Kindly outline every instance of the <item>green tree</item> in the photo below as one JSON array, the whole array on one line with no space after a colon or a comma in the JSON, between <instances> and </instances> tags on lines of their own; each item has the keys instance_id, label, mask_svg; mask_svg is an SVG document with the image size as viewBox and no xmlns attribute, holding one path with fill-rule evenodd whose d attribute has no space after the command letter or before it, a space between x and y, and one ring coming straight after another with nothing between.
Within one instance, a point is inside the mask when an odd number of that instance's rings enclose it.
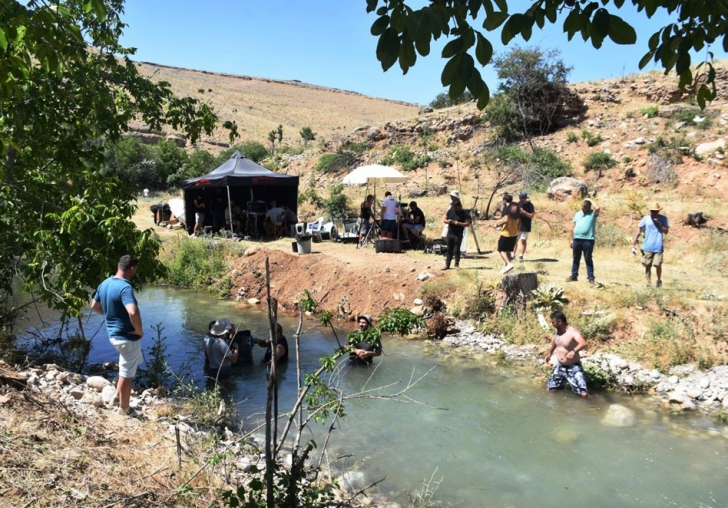
<instances>
[{"instance_id":1,"label":"green tree","mask_svg":"<svg viewBox=\"0 0 728 508\"><path fill-rule=\"evenodd\" d=\"M532 0L524 12L511 12L510 8L517 4L512 0L433 0L418 8L411 7L412 0L367 0L367 11L376 13L377 18L372 25L371 34L378 38L376 56L385 71L398 62L404 74L416 63L418 54L424 57L429 55L431 42L443 36L450 40L443 48L441 56L447 60L441 75L442 84L447 87L451 98L459 97L467 88L478 100L478 108L484 109L491 94L475 64L487 66L494 56L492 44L485 35L486 31L500 30L501 42L507 46L518 34L527 42L531 37L534 29L563 20L563 29L570 41L577 33L596 48L600 48L606 38L619 45L633 45L637 39L635 29L614 13L624 5L624 0ZM677 19L661 28L649 38L647 51L638 64L642 69L651 61L658 63L667 71L676 70L682 91L695 88L698 102L703 109L706 101L715 98L715 71L710 61L700 65L696 77L691 70L691 51L699 51L720 40L724 49L728 51L728 19L724 2L704 2L680 0L632 0L639 12L650 18L658 11Z\"/></svg>"},{"instance_id":2,"label":"green tree","mask_svg":"<svg viewBox=\"0 0 728 508\"><path fill-rule=\"evenodd\" d=\"M303 140L305 147L310 141L314 141L316 139L316 135L312 130L310 127L306 126L301 129L299 134Z\"/></svg>"},{"instance_id":3,"label":"green tree","mask_svg":"<svg viewBox=\"0 0 728 508\"><path fill-rule=\"evenodd\" d=\"M470 92L466 90L462 95L453 99L445 92L438 94L433 101L431 101L429 105L434 109L440 109L470 102L474 100L473 96Z\"/></svg>"},{"instance_id":4,"label":"green tree","mask_svg":"<svg viewBox=\"0 0 728 508\"><path fill-rule=\"evenodd\" d=\"M508 116L489 115L489 107L485 111L485 118L497 126L500 121L505 132L519 131L526 140L536 135L546 134L554 129L553 120L556 112L568 96L567 77L571 69L558 58L558 50L543 51L539 48L521 48L516 46L505 54L494 58L493 63L500 81L499 88L504 100L512 104L511 109L517 114Z\"/></svg>"},{"instance_id":5,"label":"green tree","mask_svg":"<svg viewBox=\"0 0 728 508\"><path fill-rule=\"evenodd\" d=\"M99 169L104 163L104 140L118 144L132 119L138 118L155 131L166 125L183 130L192 143L204 133L211 134L217 119L210 107L190 98L175 97L167 83L155 82L141 76L129 58L133 51L122 47L118 41L125 25L120 21L123 0L68 0L63 2L2 0L0 11L0 203L1 260L11 268L0 272L0 290L5 295L11 293L11 276L16 273L43 301L67 314L76 315L88 304L91 289L115 270L119 256L132 252L142 260L136 282L154 279L163 269L156 257L161 243L152 230L139 231L131 220L135 208L132 189L115 177L105 177Z\"/></svg>"}]
</instances>

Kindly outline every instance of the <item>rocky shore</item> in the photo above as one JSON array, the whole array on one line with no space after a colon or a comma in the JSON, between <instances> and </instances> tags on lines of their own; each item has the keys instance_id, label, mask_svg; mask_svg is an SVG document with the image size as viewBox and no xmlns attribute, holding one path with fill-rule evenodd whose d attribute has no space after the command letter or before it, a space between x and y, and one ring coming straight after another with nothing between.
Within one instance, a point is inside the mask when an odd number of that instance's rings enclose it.
<instances>
[{"instance_id":1,"label":"rocky shore","mask_svg":"<svg viewBox=\"0 0 728 508\"><path fill-rule=\"evenodd\" d=\"M628 393L638 393L658 398L664 407L673 411L700 411L710 414L718 414L728 412L728 366L722 365L703 371L692 365L683 365L672 367L666 375L654 369L647 369L634 362L630 362L614 354L599 351L593 354L588 353L582 356L582 362L586 370L591 371L607 381L614 389ZM534 366L542 370L546 376L550 369L544 360L545 348L534 345L517 346L506 342L491 334L483 334L476 329L472 323L458 322L455 327L458 331L445 337L442 342L448 346L462 349L464 353L482 351L495 355L501 355L505 361Z\"/></svg>"}]
</instances>

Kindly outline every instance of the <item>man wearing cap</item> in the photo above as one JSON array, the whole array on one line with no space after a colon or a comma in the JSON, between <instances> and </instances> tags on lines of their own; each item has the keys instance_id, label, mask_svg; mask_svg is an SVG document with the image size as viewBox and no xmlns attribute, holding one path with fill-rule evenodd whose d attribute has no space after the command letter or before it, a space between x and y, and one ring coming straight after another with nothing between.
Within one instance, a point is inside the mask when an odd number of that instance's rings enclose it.
<instances>
[{"instance_id":1,"label":"man wearing cap","mask_svg":"<svg viewBox=\"0 0 728 508\"><path fill-rule=\"evenodd\" d=\"M363 365L367 366L373 364L373 357L380 356L383 350L380 337L378 336L374 344L361 340L354 345L354 349L350 354L349 359L350 363L358 365ZM371 315L361 315L357 317L359 331L363 334L371 333L373 325Z\"/></svg>"},{"instance_id":2,"label":"man wearing cap","mask_svg":"<svg viewBox=\"0 0 728 508\"><path fill-rule=\"evenodd\" d=\"M461 250L460 248L465 228L470 225L470 216L468 212L464 210L460 201L453 201L451 207L447 211L443 221L447 226L447 234L446 238L447 244L447 248L446 261L443 270L449 270L454 256L455 268L459 268Z\"/></svg>"},{"instance_id":3,"label":"man wearing cap","mask_svg":"<svg viewBox=\"0 0 728 508\"><path fill-rule=\"evenodd\" d=\"M643 217L639 223L638 230L634 238L632 248L634 253L638 240L643 231L645 236L641 251L642 253L642 263L645 268L645 272L647 283L649 286L651 282L651 268L654 264L657 278L656 287L662 287L661 277L664 246L664 235L668 233L669 229L668 220L666 216L660 214L662 207L656 202L649 208L650 214Z\"/></svg>"},{"instance_id":4,"label":"man wearing cap","mask_svg":"<svg viewBox=\"0 0 728 508\"><path fill-rule=\"evenodd\" d=\"M91 309L105 317L108 336L111 343L119 353L119 375L116 392L119 400L119 414L129 414L129 404L135 374L143 359L141 340L143 333L142 321L131 283L136 274L138 266L138 259L131 255L124 255L118 261L116 274L108 278L99 285L91 303Z\"/></svg>"},{"instance_id":5,"label":"man wearing cap","mask_svg":"<svg viewBox=\"0 0 728 508\"><path fill-rule=\"evenodd\" d=\"M235 332L235 326L227 319L219 319L210 327L209 332L204 339L204 347L206 358L206 370L209 375L216 377L221 377L228 376L231 372L232 365L237 363L239 353L237 345L232 342Z\"/></svg>"},{"instance_id":6,"label":"man wearing cap","mask_svg":"<svg viewBox=\"0 0 728 508\"><path fill-rule=\"evenodd\" d=\"M530 201L526 192L521 192L519 195L519 203L520 223L518 231L517 243L514 252L514 257L519 249L521 254L518 254L518 261L523 262L527 246L527 239L531 230L532 220L535 215L535 210L534 205Z\"/></svg>"},{"instance_id":7,"label":"man wearing cap","mask_svg":"<svg viewBox=\"0 0 728 508\"><path fill-rule=\"evenodd\" d=\"M396 199L392 195L388 190L385 194L385 198L382 203L382 208L381 212L382 222L381 228L382 232L382 237L393 239L397 232L397 218L400 213L400 206Z\"/></svg>"},{"instance_id":8,"label":"man wearing cap","mask_svg":"<svg viewBox=\"0 0 728 508\"><path fill-rule=\"evenodd\" d=\"M573 282L578 280L579 265L583 254L587 270L587 277L590 284L595 284L594 268L592 256L594 248L595 240L596 221L600 210L599 206L588 197L582 203L581 209L575 215L573 219L574 226L571 233L570 242L573 257L571 275L565 280L568 282Z\"/></svg>"}]
</instances>

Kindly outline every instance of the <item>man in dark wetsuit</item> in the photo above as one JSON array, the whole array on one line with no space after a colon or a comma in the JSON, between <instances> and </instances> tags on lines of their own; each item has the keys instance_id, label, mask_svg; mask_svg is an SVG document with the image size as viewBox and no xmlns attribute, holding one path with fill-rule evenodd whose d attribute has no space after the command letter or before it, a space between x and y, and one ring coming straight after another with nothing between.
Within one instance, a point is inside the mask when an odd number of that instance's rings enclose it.
<instances>
[{"instance_id":1,"label":"man in dark wetsuit","mask_svg":"<svg viewBox=\"0 0 728 508\"><path fill-rule=\"evenodd\" d=\"M278 364L287 362L288 360L289 348L287 340L283 333L282 325L277 324L277 329L276 360ZM272 356L272 343L270 338L266 339L255 339L257 344L262 347L267 347L263 360L263 363L270 363Z\"/></svg>"},{"instance_id":2,"label":"man in dark wetsuit","mask_svg":"<svg viewBox=\"0 0 728 508\"><path fill-rule=\"evenodd\" d=\"M551 357L555 352L557 361L546 387L549 391L560 390L564 388L567 381L574 393L579 395L583 398L589 398L584 370L582 366L579 352L587 347L587 343L578 329L568 324L566 316L560 311L553 311L551 315L551 321L556 330L555 336L545 358L546 362L550 362Z\"/></svg>"},{"instance_id":3,"label":"man in dark wetsuit","mask_svg":"<svg viewBox=\"0 0 728 508\"><path fill-rule=\"evenodd\" d=\"M383 350L380 338L377 338L375 344L371 344L363 340L355 344L354 349L350 354L349 359L350 363L357 365L362 365L367 366L373 364L373 357L380 356ZM362 315L357 317L359 329L362 333L366 333L373 325L371 315Z\"/></svg>"},{"instance_id":4,"label":"man in dark wetsuit","mask_svg":"<svg viewBox=\"0 0 728 508\"><path fill-rule=\"evenodd\" d=\"M447 211L443 222L448 225L447 236L447 252L445 266L441 269L446 270L450 269L451 262L454 256L455 262L455 268L459 268L460 254L460 250L464 229L470 225L470 216L468 212L463 210L461 201L454 201L451 206Z\"/></svg>"}]
</instances>

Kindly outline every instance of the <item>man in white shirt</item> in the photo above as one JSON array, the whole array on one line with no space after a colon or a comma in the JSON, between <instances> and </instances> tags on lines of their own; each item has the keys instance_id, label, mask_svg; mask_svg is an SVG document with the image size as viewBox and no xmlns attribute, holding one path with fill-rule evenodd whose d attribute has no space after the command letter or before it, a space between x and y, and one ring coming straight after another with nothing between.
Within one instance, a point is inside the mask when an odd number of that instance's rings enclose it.
<instances>
[{"instance_id":1,"label":"man in white shirt","mask_svg":"<svg viewBox=\"0 0 728 508\"><path fill-rule=\"evenodd\" d=\"M275 235L275 225L281 226L284 221L284 214L285 212L283 208L277 206L276 201L271 201L269 210L266 213L264 224L267 236L271 237Z\"/></svg>"},{"instance_id":2,"label":"man in white shirt","mask_svg":"<svg viewBox=\"0 0 728 508\"><path fill-rule=\"evenodd\" d=\"M385 198L382 204L382 208L381 212L382 216L382 224L381 229L383 238L394 238L397 231L397 216L401 214L399 204L388 190L385 194Z\"/></svg>"}]
</instances>

